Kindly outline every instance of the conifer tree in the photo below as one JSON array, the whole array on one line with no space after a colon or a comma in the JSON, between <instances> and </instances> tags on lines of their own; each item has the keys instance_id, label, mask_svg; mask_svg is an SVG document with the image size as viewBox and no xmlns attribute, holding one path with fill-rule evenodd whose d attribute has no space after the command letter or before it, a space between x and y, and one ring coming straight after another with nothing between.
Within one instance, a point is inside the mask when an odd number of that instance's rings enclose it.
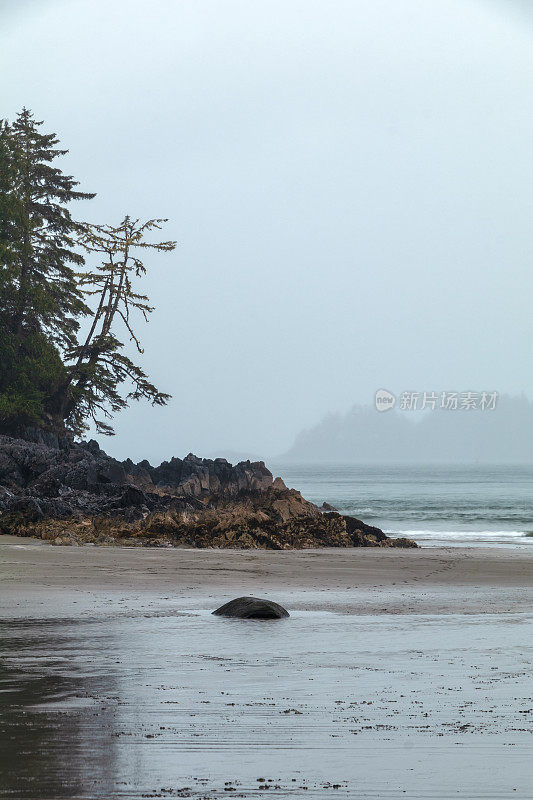
<instances>
[{"instance_id":1,"label":"conifer tree","mask_svg":"<svg viewBox=\"0 0 533 800\"><path fill-rule=\"evenodd\" d=\"M143 352L131 315L138 311L146 321L152 310L147 297L135 291L133 283L147 271L138 254L143 250L170 251L176 242L165 241L153 243L144 238L166 220L154 219L142 223L127 216L118 226L86 224L74 221L67 206L74 200L91 199L94 195L76 190L78 182L53 165L55 159L69 152L60 148L56 134L43 134L30 111L24 108L13 124L0 121L0 430L17 434L30 425L80 434L87 428L87 420L93 420L99 432L112 434L112 427L102 419L127 406L130 399L147 399L155 405L164 405L170 396L156 389L145 373L127 354L118 333L120 324L139 353ZM79 271L86 261L82 253L101 256L103 262L85 273ZM82 339L78 342L79 319L90 314L90 321ZM93 311L86 303L95 300Z\"/></svg>"},{"instance_id":2,"label":"conifer tree","mask_svg":"<svg viewBox=\"0 0 533 800\"><path fill-rule=\"evenodd\" d=\"M14 156L9 123L5 120L0 120L0 263L2 267L10 263L13 257L13 244L16 239L16 208L14 195L12 187L14 180L15 171Z\"/></svg>"},{"instance_id":3,"label":"conifer tree","mask_svg":"<svg viewBox=\"0 0 533 800\"><path fill-rule=\"evenodd\" d=\"M18 155L11 127L7 121L0 119L0 299L0 323L2 330L9 329L16 290L18 272L22 246L21 203L17 190L22 168L21 160Z\"/></svg>"},{"instance_id":4,"label":"conifer tree","mask_svg":"<svg viewBox=\"0 0 533 800\"><path fill-rule=\"evenodd\" d=\"M59 141L56 135L40 133L41 122L37 122L30 111L24 108L18 115L10 130L12 157L16 166L12 189L17 205L18 241L11 271L10 316L9 330L21 340L26 332L43 331L53 343L63 347L73 346L80 315L88 312L78 285L73 267L79 268L84 262L83 256L75 250L75 235L77 224L72 218L67 205L75 200L91 199L95 194L76 191L78 182L53 165L53 160L69 151L57 148Z\"/></svg>"},{"instance_id":5,"label":"conifer tree","mask_svg":"<svg viewBox=\"0 0 533 800\"><path fill-rule=\"evenodd\" d=\"M40 125L26 108L22 110L14 123L0 122L0 429L14 432L28 424L50 423L48 402L65 378L65 370L58 348L73 346L80 314L89 312L77 284L73 267L83 265L83 257L74 251L76 226L66 205L73 200L90 198L95 195L75 191L77 182L50 164L54 159L68 152L57 148L58 140L55 134L42 134L39 129Z\"/></svg>"},{"instance_id":6,"label":"conifer tree","mask_svg":"<svg viewBox=\"0 0 533 800\"><path fill-rule=\"evenodd\" d=\"M146 268L138 253L143 250L172 251L176 245L174 241L146 242L144 236L154 229L160 229L164 219L153 219L143 222L126 216L118 226L85 224L80 228L79 241L89 255L100 255L102 262L93 270L77 275L86 295L94 298L96 307L93 312L91 324L83 341L68 351L68 358L70 362L68 380L62 390L61 407L63 416L71 429L79 434L84 428L86 419L92 419L99 433L112 434L113 430L99 415L108 418L115 412L127 406L130 399L147 399L154 405L164 405L170 397L151 384L144 371L123 352L124 346L117 336L120 324L139 354L144 353L139 339L133 328L133 312L138 311L146 322L152 310L148 297L134 290L134 280L146 274ZM118 390L123 383L128 387L124 396Z\"/></svg>"}]
</instances>

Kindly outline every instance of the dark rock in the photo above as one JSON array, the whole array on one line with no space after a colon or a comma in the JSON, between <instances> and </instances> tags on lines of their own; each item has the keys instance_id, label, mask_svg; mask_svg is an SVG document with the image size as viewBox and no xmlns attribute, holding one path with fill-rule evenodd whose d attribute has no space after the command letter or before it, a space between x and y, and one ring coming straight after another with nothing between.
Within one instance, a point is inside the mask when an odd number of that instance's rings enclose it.
<instances>
[{"instance_id":1,"label":"dark rock","mask_svg":"<svg viewBox=\"0 0 533 800\"><path fill-rule=\"evenodd\" d=\"M101 454L101 450L99 444L93 439L92 439L87 442L85 446L88 451L93 455L97 456Z\"/></svg>"},{"instance_id":2,"label":"dark rock","mask_svg":"<svg viewBox=\"0 0 533 800\"><path fill-rule=\"evenodd\" d=\"M338 512L338 509L331 505L324 501L321 507L322 510L328 512Z\"/></svg>"},{"instance_id":3,"label":"dark rock","mask_svg":"<svg viewBox=\"0 0 533 800\"><path fill-rule=\"evenodd\" d=\"M98 464L97 471L97 481L101 483L125 484L126 480L126 474L123 465L113 459L108 459L108 461L103 464Z\"/></svg>"},{"instance_id":4,"label":"dark rock","mask_svg":"<svg viewBox=\"0 0 533 800\"><path fill-rule=\"evenodd\" d=\"M59 479L48 470L37 478L31 485L31 489L33 494L40 497L50 498L54 498L59 496L63 485Z\"/></svg>"},{"instance_id":5,"label":"dark rock","mask_svg":"<svg viewBox=\"0 0 533 800\"><path fill-rule=\"evenodd\" d=\"M127 476L134 479L136 484L140 486L153 489L153 483L151 473L153 469L147 460L143 461L138 464L134 464L132 460L128 458L127 460L122 462L122 466Z\"/></svg>"},{"instance_id":6,"label":"dark rock","mask_svg":"<svg viewBox=\"0 0 533 800\"><path fill-rule=\"evenodd\" d=\"M146 505L147 501L145 493L133 485L128 486L120 499L120 506L125 508L131 506L141 506Z\"/></svg>"},{"instance_id":7,"label":"dark rock","mask_svg":"<svg viewBox=\"0 0 533 800\"><path fill-rule=\"evenodd\" d=\"M389 537L387 546L391 547L408 548L417 548L418 546L416 542L406 537L399 537L397 538Z\"/></svg>"},{"instance_id":8,"label":"dark rock","mask_svg":"<svg viewBox=\"0 0 533 800\"><path fill-rule=\"evenodd\" d=\"M211 613L215 615L234 618L251 619L279 619L289 617L289 613L280 605L272 601L250 597L239 597L225 604Z\"/></svg>"},{"instance_id":9,"label":"dark rock","mask_svg":"<svg viewBox=\"0 0 533 800\"><path fill-rule=\"evenodd\" d=\"M348 516L344 516L347 532L352 539L354 546L372 546L373 541L380 543L384 541L388 538L382 530L376 527L368 525L358 519Z\"/></svg>"},{"instance_id":10,"label":"dark rock","mask_svg":"<svg viewBox=\"0 0 533 800\"><path fill-rule=\"evenodd\" d=\"M42 519L44 515L41 505L36 498L30 496L28 497L23 497L16 499L9 504L9 510L12 512L23 514L28 521L33 522Z\"/></svg>"},{"instance_id":11,"label":"dark rock","mask_svg":"<svg viewBox=\"0 0 533 800\"><path fill-rule=\"evenodd\" d=\"M36 435L34 441L0 435L0 531L52 540L67 537L79 542L134 543L156 546L179 545L202 547L283 549L329 547L411 547L417 545L405 539L390 539L379 529L347 516L321 509L304 499L298 491L287 489L281 478L275 480L263 462L243 461L233 466L224 459L202 459L190 454L184 459L174 458L154 468L147 460L135 465L130 459L120 462L108 456L95 441L79 443L64 439L65 446L49 447Z\"/></svg>"},{"instance_id":12,"label":"dark rock","mask_svg":"<svg viewBox=\"0 0 533 800\"><path fill-rule=\"evenodd\" d=\"M30 442L44 445L53 449L59 449L60 445L59 439L57 435L50 431L43 430L39 428L28 426L21 431L22 438Z\"/></svg>"}]
</instances>

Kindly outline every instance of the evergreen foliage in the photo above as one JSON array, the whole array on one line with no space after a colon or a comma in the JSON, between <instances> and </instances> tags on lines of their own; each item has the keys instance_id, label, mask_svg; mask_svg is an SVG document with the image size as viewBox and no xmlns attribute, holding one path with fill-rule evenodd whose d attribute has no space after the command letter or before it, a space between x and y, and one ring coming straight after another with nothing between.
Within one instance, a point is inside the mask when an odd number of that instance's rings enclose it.
<instances>
[{"instance_id":1,"label":"evergreen foliage","mask_svg":"<svg viewBox=\"0 0 533 800\"><path fill-rule=\"evenodd\" d=\"M77 190L78 182L55 166L55 160L69 152L59 147L58 136L41 132L42 122L37 122L29 110L22 109L13 124L0 120L0 429L14 434L31 425L79 435L92 420L101 433L112 433L112 427L101 419L125 407L130 399L146 399L161 406L170 398L150 383L144 371L127 356L116 330L120 322L139 353L143 352L130 315L136 309L146 318L152 310L147 297L134 291L133 282L147 271L139 257L140 249L172 250L175 242L148 243L144 235L165 220L153 220L143 223L126 217L119 226L93 225L73 220L69 207L73 201L91 199L95 195ZM84 271L85 258L103 257L102 263ZM79 342L80 320L89 316L88 330Z\"/></svg>"},{"instance_id":2,"label":"evergreen foliage","mask_svg":"<svg viewBox=\"0 0 533 800\"><path fill-rule=\"evenodd\" d=\"M139 311L146 322L152 310L148 297L134 291L133 281L146 273L146 268L139 256L140 250L172 251L177 243L171 241L147 242L144 237L152 230L161 228L162 219L152 219L143 223L126 216L118 226L85 224L80 231L80 243L88 254L97 254L101 259L95 270L82 273L79 277L86 294L98 300L90 328L83 342L69 350L68 357L72 364L69 370L69 395L63 412L73 429L79 429L85 419L91 418L100 433L112 433L111 427L96 415L101 414L107 418L127 405L129 399L146 399L155 405L164 405L171 396L157 390L149 381L144 371L122 352L123 344L117 337L117 325L120 323L139 354L144 352L133 328L132 312ZM124 398L120 393L118 387L126 382L131 387Z\"/></svg>"}]
</instances>

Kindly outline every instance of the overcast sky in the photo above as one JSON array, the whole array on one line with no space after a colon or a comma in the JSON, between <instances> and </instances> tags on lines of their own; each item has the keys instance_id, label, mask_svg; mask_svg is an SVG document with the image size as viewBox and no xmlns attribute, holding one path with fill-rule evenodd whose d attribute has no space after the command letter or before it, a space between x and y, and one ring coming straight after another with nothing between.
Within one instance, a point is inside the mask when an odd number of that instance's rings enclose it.
<instances>
[{"instance_id":1,"label":"overcast sky","mask_svg":"<svg viewBox=\"0 0 533 800\"><path fill-rule=\"evenodd\" d=\"M533 337L533 16L523 0L96 0L0 1L1 116L11 118L25 104L71 149L63 166L99 197L74 209L78 217L116 223L125 215L170 217L165 235L180 242L174 254L153 256L144 286L157 308L150 323L140 331L145 344L144 366L161 389L174 394L170 406L159 411L139 403L116 418L116 438L102 442L113 455L156 460L193 451L201 455L233 449L272 456L288 448L297 432L329 411L344 411L356 402L372 402L374 390L492 390L533 395L531 352Z\"/></svg>"}]
</instances>

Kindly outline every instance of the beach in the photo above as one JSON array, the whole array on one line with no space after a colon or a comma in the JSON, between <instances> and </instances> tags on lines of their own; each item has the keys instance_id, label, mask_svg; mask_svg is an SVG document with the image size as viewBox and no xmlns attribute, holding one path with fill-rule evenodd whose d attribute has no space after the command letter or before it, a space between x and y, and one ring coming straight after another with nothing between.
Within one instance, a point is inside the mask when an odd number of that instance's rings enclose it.
<instances>
[{"instance_id":1,"label":"beach","mask_svg":"<svg viewBox=\"0 0 533 800\"><path fill-rule=\"evenodd\" d=\"M174 548L64 547L29 539L0 537L1 578L0 609L3 633L1 724L3 750L0 795L29 798L76 797L301 797L530 798L533 776L531 761L533 702L531 698L533 552L530 547L472 548L451 547L410 550L362 548L292 551L195 550ZM266 597L287 607L290 619L268 621L228 620L211 616L211 611L239 594Z\"/></svg>"}]
</instances>

